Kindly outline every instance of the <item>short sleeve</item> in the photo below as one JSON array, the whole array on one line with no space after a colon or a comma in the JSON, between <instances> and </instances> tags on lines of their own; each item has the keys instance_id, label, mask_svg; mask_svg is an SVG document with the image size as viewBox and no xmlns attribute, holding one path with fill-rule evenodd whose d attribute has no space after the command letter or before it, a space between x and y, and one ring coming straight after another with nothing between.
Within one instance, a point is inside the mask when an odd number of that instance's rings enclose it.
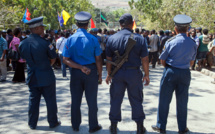
<instances>
[{"instance_id":1,"label":"short sleeve","mask_svg":"<svg viewBox=\"0 0 215 134\"><path fill-rule=\"evenodd\" d=\"M169 43L167 41L163 49L163 51L160 56L159 59L164 60L166 60L169 54Z\"/></svg>"},{"instance_id":2,"label":"short sleeve","mask_svg":"<svg viewBox=\"0 0 215 134\"><path fill-rule=\"evenodd\" d=\"M106 50L106 56L109 57L113 57L113 52L111 50L111 43L110 38L108 41L107 39L106 47L105 52Z\"/></svg>"},{"instance_id":3,"label":"short sleeve","mask_svg":"<svg viewBox=\"0 0 215 134\"><path fill-rule=\"evenodd\" d=\"M147 56L148 56L148 50L146 40L145 38L141 38L140 40L141 48L141 57L143 58Z\"/></svg>"},{"instance_id":4,"label":"short sleeve","mask_svg":"<svg viewBox=\"0 0 215 134\"><path fill-rule=\"evenodd\" d=\"M50 59L54 59L57 58L57 55L55 50L53 46L54 45L49 44L51 45L48 45L48 56Z\"/></svg>"},{"instance_id":5,"label":"short sleeve","mask_svg":"<svg viewBox=\"0 0 215 134\"><path fill-rule=\"evenodd\" d=\"M14 45L19 45L20 44L20 40L21 39L17 38L15 39L14 40Z\"/></svg>"},{"instance_id":6,"label":"short sleeve","mask_svg":"<svg viewBox=\"0 0 215 134\"><path fill-rule=\"evenodd\" d=\"M94 40L95 42L95 56L97 56L101 55L102 51L101 46L98 41L99 40Z\"/></svg>"},{"instance_id":7,"label":"short sleeve","mask_svg":"<svg viewBox=\"0 0 215 134\"><path fill-rule=\"evenodd\" d=\"M5 39L4 42L3 50L7 50L8 49L7 45L8 47L7 42Z\"/></svg>"},{"instance_id":8,"label":"short sleeve","mask_svg":"<svg viewBox=\"0 0 215 134\"><path fill-rule=\"evenodd\" d=\"M69 45L68 47L69 43L69 39L68 39L65 44L63 50L62 54L64 58L65 57L70 57L69 50Z\"/></svg>"},{"instance_id":9,"label":"short sleeve","mask_svg":"<svg viewBox=\"0 0 215 134\"><path fill-rule=\"evenodd\" d=\"M197 46L195 44L194 49L194 53L191 60L194 61L195 61L197 53Z\"/></svg>"}]
</instances>

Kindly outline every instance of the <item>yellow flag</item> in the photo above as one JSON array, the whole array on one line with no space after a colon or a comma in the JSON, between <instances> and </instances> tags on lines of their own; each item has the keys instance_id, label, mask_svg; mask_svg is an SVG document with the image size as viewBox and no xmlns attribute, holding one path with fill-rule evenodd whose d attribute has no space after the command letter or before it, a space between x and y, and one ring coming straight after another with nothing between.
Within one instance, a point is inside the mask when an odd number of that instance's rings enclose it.
<instances>
[{"instance_id":1,"label":"yellow flag","mask_svg":"<svg viewBox=\"0 0 215 134\"><path fill-rule=\"evenodd\" d=\"M64 10L62 12L62 16L64 21L64 25L66 25L67 22L70 17L69 13Z\"/></svg>"}]
</instances>

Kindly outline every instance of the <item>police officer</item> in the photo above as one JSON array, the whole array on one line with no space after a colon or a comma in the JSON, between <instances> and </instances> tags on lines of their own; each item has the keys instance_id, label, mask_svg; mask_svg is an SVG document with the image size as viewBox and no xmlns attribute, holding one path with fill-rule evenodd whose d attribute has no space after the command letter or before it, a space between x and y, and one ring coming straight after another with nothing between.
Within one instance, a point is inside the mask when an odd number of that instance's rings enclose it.
<instances>
[{"instance_id":1,"label":"police officer","mask_svg":"<svg viewBox=\"0 0 215 134\"><path fill-rule=\"evenodd\" d=\"M126 45L129 37L133 37L136 41L136 43L130 52L128 59L122 66L114 76L113 79L109 76L111 72L112 66L111 64L107 62L107 68L108 74L106 80L107 85L112 81L110 88L111 106L109 116L111 123L110 130L112 134L117 134L117 123L121 121L121 106L126 88L128 93L129 100L132 108L132 118L137 124L137 134L144 134L146 130L143 124L145 117L142 104L143 102L143 82L146 81L145 85L148 85L150 81L149 78L148 50L144 39L138 35L132 33L133 22L133 18L130 14L126 13L120 17L119 22L121 26L122 30L113 35L109 37L106 47L106 52L107 60L115 62L116 58L115 52L117 49L121 56L125 51ZM145 73L144 78L140 69L141 61Z\"/></svg>"},{"instance_id":2,"label":"police officer","mask_svg":"<svg viewBox=\"0 0 215 134\"><path fill-rule=\"evenodd\" d=\"M196 44L191 38L186 36L186 33L190 24L192 20L189 16L185 15L176 15L173 19L175 23L175 31L177 32L177 36L169 39L165 45L162 53L160 56L161 64L165 67L161 81L160 88L159 102L157 118L157 124L152 126L153 129L161 133L166 133L166 128L167 120L169 109L169 105L171 101L174 90L176 95L177 109L177 117L179 133L185 133L189 131L187 127L187 114L188 92L191 79L191 75L189 67L193 65L195 59L197 48Z\"/></svg>"},{"instance_id":3,"label":"police officer","mask_svg":"<svg viewBox=\"0 0 215 134\"><path fill-rule=\"evenodd\" d=\"M56 92L56 82L54 73L51 66L55 61L56 56L57 56L55 51L53 47L50 42L40 37L44 34L44 30L43 17L39 17L33 19L26 23L29 27L32 33L29 37L21 42L19 48L20 53L21 57L25 59L27 63L28 67L28 72L27 83L29 87L30 96L29 97L29 108L28 115L29 117L28 124L31 129L36 129L38 119L39 115L39 107L40 103L41 95L43 96L46 102L48 117L48 121L50 128L53 128L59 125L60 125L60 121L58 121L57 115Z\"/></svg>"},{"instance_id":4,"label":"police officer","mask_svg":"<svg viewBox=\"0 0 215 134\"><path fill-rule=\"evenodd\" d=\"M70 83L70 88L72 100L71 109L71 120L72 126L74 131L78 131L81 123L81 114L80 107L83 94L84 90L89 110L89 132L92 133L97 131L103 128L98 124L97 113L98 110L97 103L98 81L102 82L102 62L101 55L102 51L99 43L96 37L89 33L87 33L88 25L89 21L92 17L90 13L82 11L76 14L75 17L76 23L79 28L76 33L69 37L66 43L62 54L63 54L64 58L63 59L65 64L72 68L71 73L72 75Z\"/></svg>"}]
</instances>

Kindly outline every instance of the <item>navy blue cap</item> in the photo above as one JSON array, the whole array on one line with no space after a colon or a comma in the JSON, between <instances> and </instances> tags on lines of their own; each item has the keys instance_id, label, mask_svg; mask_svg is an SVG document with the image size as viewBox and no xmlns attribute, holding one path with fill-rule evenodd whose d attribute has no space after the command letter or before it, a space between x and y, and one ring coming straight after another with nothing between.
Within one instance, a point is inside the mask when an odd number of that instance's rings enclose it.
<instances>
[{"instance_id":1,"label":"navy blue cap","mask_svg":"<svg viewBox=\"0 0 215 134\"><path fill-rule=\"evenodd\" d=\"M119 20L120 24L131 24L133 22L133 18L131 14L127 13L126 13L122 15Z\"/></svg>"},{"instance_id":2,"label":"navy blue cap","mask_svg":"<svg viewBox=\"0 0 215 134\"><path fill-rule=\"evenodd\" d=\"M192 18L186 15L176 15L173 20L174 20L175 24L175 25L180 26L190 26L188 25L192 22Z\"/></svg>"},{"instance_id":3,"label":"navy blue cap","mask_svg":"<svg viewBox=\"0 0 215 134\"><path fill-rule=\"evenodd\" d=\"M27 22L25 23L30 26L28 27L30 28L34 28L40 26L47 26L43 24L43 17L36 17L38 18L34 18Z\"/></svg>"},{"instance_id":4,"label":"navy blue cap","mask_svg":"<svg viewBox=\"0 0 215 134\"><path fill-rule=\"evenodd\" d=\"M75 14L74 18L75 16L75 20L79 23L88 23L92 16L90 13L84 11L80 11L82 12L77 12L79 13Z\"/></svg>"}]
</instances>

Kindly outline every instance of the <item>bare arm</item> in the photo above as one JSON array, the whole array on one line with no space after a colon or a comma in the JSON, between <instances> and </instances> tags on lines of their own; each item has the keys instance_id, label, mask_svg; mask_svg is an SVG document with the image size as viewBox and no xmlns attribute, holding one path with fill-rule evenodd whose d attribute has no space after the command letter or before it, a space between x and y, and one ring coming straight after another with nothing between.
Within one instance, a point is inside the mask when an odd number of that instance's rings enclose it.
<instances>
[{"instance_id":1,"label":"bare arm","mask_svg":"<svg viewBox=\"0 0 215 134\"><path fill-rule=\"evenodd\" d=\"M194 63L194 61L190 61L190 67L192 67Z\"/></svg>"},{"instance_id":2,"label":"bare arm","mask_svg":"<svg viewBox=\"0 0 215 134\"><path fill-rule=\"evenodd\" d=\"M51 66L55 63L56 59L55 57L55 59L51 59L50 62L51 62Z\"/></svg>"},{"instance_id":3,"label":"bare arm","mask_svg":"<svg viewBox=\"0 0 215 134\"><path fill-rule=\"evenodd\" d=\"M0 61L4 61L5 53L6 55L6 50L4 50L2 55L0 59Z\"/></svg>"},{"instance_id":4,"label":"bare arm","mask_svg":"<svg viewBox=\"0 0 215 134\"><path fill-rule=\"evenodd\" d=\"M160 60L162 65L165 67L166 65L166 61L164 60Z\"/></svg>"},{"instance_id":5,"label":"bare arm","mask_svg":"<svg viewBox=\"0 0 215 134\"><path fill-rule=\"evenodd\" d=\"M76 63L67 57L63 57L63 63L64 63L70 67L73 68L79 69L84 73L88 75L90 74L91 70L90 69L86 67Z\"/></svg>"},{"instance_id":6,"label":"bare arm","mask_svg":"<svg viewBox=\"0 0 215 134\"><path fill-rule=\"evenodd\" d=\"M142 62L142 66L145 74L143 78L143 82L147 82L144 84L145 86L149 85L150 81L149 76L149 60L147 55L146 57L142 58L141 57Z\"/></svg>"},{"instance_id":7,"label":"bare arm","mask_svg":"<svg viewBox=\"0 0 215 134\"><path fill-rule=\"evenodd\" d=\"M106 79L106 83L109 84L111 81L111 77L108 76L110 75L112 66L111 63L107 62L106 63L107 75ZM106 57L107 60L112 61L112 57Z\"/></svg>"},{"instance_id":8,"label":"bare arm","mask_svg":"<svg viewBox=\"0 0 215 134\"><path fill-rule=\"evenodd\" d=\"M103 83L102 82L102 60L101 56L95 56L96 64L99 76L99 84Z\"/></svg>"}]
</instances>

